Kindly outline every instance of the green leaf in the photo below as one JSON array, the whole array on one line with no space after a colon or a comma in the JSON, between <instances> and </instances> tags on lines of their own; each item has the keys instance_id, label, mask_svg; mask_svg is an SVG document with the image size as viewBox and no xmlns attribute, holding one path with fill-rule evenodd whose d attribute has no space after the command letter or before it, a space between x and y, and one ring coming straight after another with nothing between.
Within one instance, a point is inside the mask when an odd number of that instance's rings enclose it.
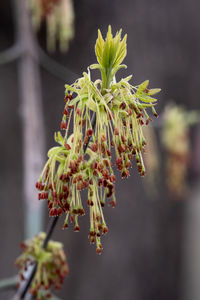
<instances>
[{"instance_id":1,"label":"green leaf","mask_svg":"<svg viewBox=\"0 0 200 300\"><path fill-rule=\"evenodd\" d=\"M133 75L131 75L127 76L127 77L122 79L122 81L126 81L127 82L131 80L132 76Z\"/></svg>"},{"instance_id":2,"label":"green leaf","mask_svg":"<svg viewBox=\"0 0 200 300\"><path fill-rule=\"evenodd\" d=\"M149 96L144 93L140 93L142 94L138 94L138 98L142 101L145 102L155 102L158 100Z\"/></svg>"},{"instance_id":3,"label":"green leaf","mask_svg":"<svg viewBox=\"0 0 200 300\"><path fill-rule=\"evenodd\" d=\"M109 88L114 76L119 69L122 68L126 68L126 66L124 65L120 65L124 59L127 53L127 46L126 42L127 38L127 35L124 36L123 40L121 40L121 34L122 30L116 33L115 37L113 37L112 33L111 26L109 25L107 34L104 42L100 31L98 31L98 36L95 47L96 57L97 55L97 60L100 64L95 64L91 66L91 69L96 69L96 68L100 69L102 77L102 91L104 91Z\"/></svg>"},{"instance_id":4,"label":"green leaf","mask_svg":"<svg viewBox=\"0 0 200 300\"><path fill-rule=\"evenodd\" d=\"M158 93L162 90L159 88L153 88L155 89L151 89L148 91L148 95L153 95Z\"/></svg>"},{"instance_id":5,"label":"green leaf","mask_svg":"<svg viewBox=\"0 0 200 300\"><path fill-rule=\"evenodd\" d=\"M138 88L138 90L139 92L144 91L147 87L149 83L149 80L146 80L140 84Z\"/></svg>"},{"instance_id":6,"label":"green leaf","mask_svg":"<svg viewBox=\"0 0 200 300\"><path fill-rule=\"evenodd\" d=\"M145 108L152 107L158 104L156 103L149 103L151 104L145 103L141 103L137 105L139 106L137 107Z\"/></svg>"},{"instance_id":7,"label":"green leaf","mask_svg":"<svg viewBox=\"0 0 200 300\"><path fill-rule=\"evenodd\" d=\"M115 67L121 64L121 63L124 59L126 57L127 51L127 42L126 44L127 39L127 35L125 35L123 39L117 46L118 46L116 50L115 59L113 65L113 67ZM120 38L121 36L121 30L120 32Z\"/></svg>"},{"instance_id":8,"label":"green leaf","mask_svg":"<svg viewBox=\"0 0 200 300\"><path fill-rule=\"evenodd\" d=\"M104 45L104 41L102 37L101 32L102 31L98 30L98 36L95 46L95 51L97 59L100 65L102 64L102 58Z\"/></svg>"}]
</instances>

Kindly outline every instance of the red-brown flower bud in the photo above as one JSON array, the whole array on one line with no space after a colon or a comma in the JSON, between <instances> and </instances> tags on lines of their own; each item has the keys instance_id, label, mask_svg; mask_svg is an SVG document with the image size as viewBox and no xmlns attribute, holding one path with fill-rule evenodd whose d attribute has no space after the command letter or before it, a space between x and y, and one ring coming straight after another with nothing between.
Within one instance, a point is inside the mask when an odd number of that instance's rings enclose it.
<instances>
[{"instance_id":1,"label":"red-brown flower bud","mask_svg":"<svg viewBox=\"0 0 200 300\"><path fill-rule=\"evenodd\" d=\"M130 176L130 174L128 170L126 169L122 172L121 176L122 178Z\"/></svg>"},{"instance_id":2,"label":"red-brown flower bud","mask_svg":"<svg viewBox=\"0 0 200 300\"><path fill-rule=\"evenodd\" d=\"M116 160L116 165L121 165L122 163L122 158L121 157L117 157Z\"/></svg>"},{"instance_id":3,"label":"red-brown flower bud","mask_svg":"<svg viewBox=\"0 0 200 300\"><path fill-rule=\"evenodd\" d=\"M98 145L95 143L91 145L91 149L93 152L97 152L98 148Z\"/></svg>"},{"instance_id":4,"label":"red-brown flower bud","mask_svg":"<svg viewBox=\"0 0 200 300\"><path fill-rule=\"evenodd\" d=\"M119 135L119 128L115 128L114 133L115 135Z\"/></svg>"},{"instance_id":5,"label":"red-brown flower bud","mask_svg":"<svg viewBox=\"0 0 200 300\"><path fill-rule=\"evenodd\" d=\"M95 237L93 236L89 236L90 244L94 244L95 242Z\"/></svg>"},{"instance_id":6,"label":"red-brown flower bud","mask_svg":"<svg viewBox=\"0 0 200 300\"><path fill-rule=\"evenodd\" d=\"M141 119L139 119L139 121L140 125L144 125L144 121Z\"/></svg>"},{"instance_id":7,"label":"red-brown flower bud","mask_svg":"<svg viewBox=\"0 0 200 300\"><path fill-rule=\"evenodd\" d=\"M98 181L98 185L99 187L102 186L103 182L104 181L100 178Z\"/></svg>"},{"instance_id":8,"label":"red-brown flower bud","mask_svg":"<svg viewBox=\"0 0 200 300\"><path fill-rule=\"evenodd\" d=\"M60 128L63 129L67 129L67 125L66 121L62 120L64 121L61 121Z\"/></svg>"},{"instance_id":9,"label":"red-brown flower bud","mask_svg":"<svg viewBox=\"0 0 200 300\"><path fill-rule=\"evenodd\" d=\"M62 208L60 206L57 211L57 215L60 216L62 215Z\"/></svg>"},{"instance_id":10,"label":"red-brown flower bud","mask_svg":"<svg viewBox=\"0 0 200 300\"><path fill-rule=\"evenodd\" d=\"M71 150L71 146L67 143L64 144L64 145L66 149L67 150Z\"/></svg>"},{"instance_id":11,"label":"red-brown flower bud","mask_svg":"<svg viewBox=\"0 0 200 300\"><path fill-rule=\"evenodd\" d=\"M79 224L78 226L77 224L74 228L75 233L76 232L79 232L80 230Z\"/></svg>"},{"instance_id":12,"label":"red-brown flower bud","mask_svg":"<svg viewBox=\"0 0 200 300\"><path fill-rule=\"evenodd\" d=\"M116 201L115 200L111 200L109 203L109 205L113 207L114 209L116 206Z\"/></svg>"},{"instance_id":13,"label":"red-brown flower bud","mask_svg":"<svg viewBox=\"0 0 200 300\"><path fill-rule=\"evenodd\" d=\"M133 113L131 109L129 108L127 112L128 112L128 116L132 116L132 112Z\"/></svg>"},{"instance_id":14,"label":"red-brown flower bud","mask_svg":"<svg viewBox=\"0 0 200 300\"><path fill-rule=\"evenodd\" d=\"M102 228L102 233L105 234L108 232L108 227L104 225Z\"/></svg>"},{"instance_id":15,"label":"red-brown flower bud","mask_svg":"<svg viewBox=\"0 0 200 300\"><path fill-rule=\"evenodd\" d=\"M113 182L117 181L116 180L116 176L115 175L111 175L110 177L110 181Z\"/></svg>"},{"instance_id":16,"label":"red-brown flower bud","mask_svg":"<svg viewBox=\"0 0 200 300\"><path fill-rule=\"evenodd\" d=\"M67 201L64 205L64 207L65 211L69 211L70 209L70 205Z\"/></svg>"},{"instance_id":17,"label":"red-brown flower bud","mask_svg":"<svg viewBox=\"0 0 200 300\"><path fill-rule=\"evenodd\" d=\"M126 168L128 168L132 167L132 165L130 161L127 161L125 165Z\"/></svg>"},{"instance_id":18,"label":"red-brown flower bud","mask_svg":"<svg viewBox=\"0 0 200 300\"><path fill-rule=\"evenodd\" d=\"M77 108L76 112L78 116L79 114L80 118L82 113L80 108Z\"/></svg>"},{"instance_id":19,"label":"red-brown flower bud","mask_svg":"<svg viewBox=\"0 0 200 300\"><path fill-rule=\"evenodd\" d=\"M156 118L158 118L159 114L158 116L158 113L155 112L153 113Z\"/></svg>"},{"instance_id":20,"label":"red-brown flower bud","mask_svg":"<svg viewBox=\"0 0 200 300\"><path fill-rule=\"evenodd\" d=\"M109 167L110 165L110 164L108 160L109 159L104 159L103 162L106 167Z\"/></svg>"},{"instance_id":21,"label":"red-brown flower bud","mask_svg":"<svg viewBox=\"0 0 200 300\"><path fill-rule=\"evenodd\" d=\"M64 225L63 223L62 229L68 228L69 226L66 222Z\"/></svg>"},{"instance_id":22,"label":"red-brown flower bud","mask_svg":"<svg viewBox=\"0 0 200 300\"><path fill-rule=\"evenodd\" d=\"M93 183L93 179L90 179L89 182L90 185L94 184Z\"/></svg>"},{"instance_id":23,"label":"red-brown flower bud","mask_svg":"<svg viewBox=\"0 0 200 300\"><path fill-rule=\"evenodd\" d=\"M96 248L96 252L99 256L102 252L102 248L98 247Z\"/></svg>"},{"instance_id":24,"label":"red-brown flower bud","mask_svg":"<svg viewBox=\"0 0 200 300\"><path fill-rule=\"evenodd\" d=\"M110 156L111 156L111 151L109 150L107 150L107 155Z\"/></svg>"},{"instance_id":25,"label":"red-brown flower bud","mask_svg":"<svg viewBox=\"0 0 200 300\"><path fill-rule=\"evenodd\" d=\"M67 119L69 117L69 113L67 109L64 109L63 114L64 115L66 115Z\"/></svg>"},{"instance_id":26,"label":"red-brown flower bud","mask_svg":"<svg viewBox=\"0 0 200 300\"><path fill-rule=\"evenodd\" d=\"M93 129L89 128L86 133L86 136L89 136L87 137L92 136L93 132Z\"/></svg>"},{"instance_id":27,"label":"red-brown flower bud","mask_svg":"<svg viewBox=\"0 0 200 300\"><path fill-rule=\"evenodd\" d=\"M126 108L126 104L127 103L123 102L120 104L120 108L124 110Z\"/></svg>"}]
</instances>

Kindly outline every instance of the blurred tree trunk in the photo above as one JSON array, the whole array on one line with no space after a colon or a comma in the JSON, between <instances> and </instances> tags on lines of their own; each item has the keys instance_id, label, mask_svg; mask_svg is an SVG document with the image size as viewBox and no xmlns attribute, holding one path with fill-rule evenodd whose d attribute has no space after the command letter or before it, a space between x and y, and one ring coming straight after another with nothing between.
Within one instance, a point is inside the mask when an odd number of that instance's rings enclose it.
<instances>
[{"instance_id":1,"label":"blurred tree trunk","mask_svg":"<svg viewBox=\"0 0 200 300\"><path fill-rule=\"evenodd\" d=\"M41 171L42 166L44 162L44 149L45 145L44 128L42 103L42 99L40 81L40 75L38 61L38 57L35 37L32 28L28 8L28 1L24 0L14 0L17 42L21 48L21 55L19 59L18 66L19 90L21 102L23 139L23 185L25 204L25 238L32 236L42 230L42 212L41 203L37 201L37 192L35 188L35 184Z\"/></svg>"}]
</instances>

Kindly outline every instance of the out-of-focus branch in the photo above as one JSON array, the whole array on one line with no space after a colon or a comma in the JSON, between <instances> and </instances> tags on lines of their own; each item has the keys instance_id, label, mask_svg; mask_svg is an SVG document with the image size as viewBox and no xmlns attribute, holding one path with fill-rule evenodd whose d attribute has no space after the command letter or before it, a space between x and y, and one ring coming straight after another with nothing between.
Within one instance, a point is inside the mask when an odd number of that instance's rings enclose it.
<instances>
[{"instance_id":1,"label":"out-of-focus branch","mask_svg":"<svg viewBox=\"0 0 200 300\"><path fill-rule=\"evenodd\" d=\"M14 61L19 58L22 52L22 48L20 47L19 43L18 43L4 51L3 50L0 54L0 65L3 65Z\"/></svg>"},{"instance_id":2,"label":"out-of-focus branch","mask_svg":"<svg viewBox=\"0 0 200 300\"><path fill-rule=\"evenodd\" d=\"M0 280L0 291L12 289L16 289L16 285L18 280L18 276L12 276L14 277L7 278Z\"/></svg>"},{"instance_id":3,"label":"out-of-focus branch","mask_svg":"<svg viewBox=\"0 0 200 300\"><path fill-rule=\"evenodd\" d=\"M20 45L22 53L19 58L18 63L18 68L19 90L22 110L23 124L22 128L23 130L23 185L25 204L25 236L26 238L34 235L40 231L42 227L42 212L41 203L36 201L37 193L34 185L40 173L44 160L44 131L43 116L42 101L38 60L37 46L34 34L32 30L31 22L27 5L28 4L26 0L13 0L14 10L17 45Z\"/></svg>"},{"instance_id":4,"label":"out-of-focus branch","mask_svg":"<svg viewBox=\"0 0 200 300\"><path fill-rule=\"evenodd\" d=\"M63 66L59 63L46 54L44 50L40 47L38 45L38 51L40 64L43 68L56 77L64 81L67 81L68 77L71 79L71 78L75 78L74 79L78 77L78 75L69 69Z\"/></svg>"},{"instance_id":5,"label":"out-of-focus branch","mask_svg":"<svg viewBox=\"0 0 200 300\"><path fill-rule=\"evenodd\" d=\"M31 51L33 56L34 60L38 60L39 64L46 70L54 76L63 81L66 81L68 77L74 79L78 77L78 75L74 72L68 68L63 66L59 63L46 54L44 50L38 45L37 46L37 53ZM21 56L26 55L26 49L23 48L25 47L22 47L21 43L18 42L13 46L9 48L4 51L0 52L0 65L4 65L5 64L10 63L18 59L20 59Z\"/></svg>"}]
</instances>

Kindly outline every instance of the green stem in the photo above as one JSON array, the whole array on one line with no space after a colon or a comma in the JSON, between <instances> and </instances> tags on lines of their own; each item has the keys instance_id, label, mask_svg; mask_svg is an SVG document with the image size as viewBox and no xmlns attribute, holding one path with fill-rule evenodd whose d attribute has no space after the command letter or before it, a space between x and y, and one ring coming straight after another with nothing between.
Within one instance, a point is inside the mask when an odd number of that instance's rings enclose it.
<instances>
[{"instance_id":1,"label":"green stem","mask_svg":"<svg viewBox=\"0 0 200 300\"><path fill-rule=\"evenodd\" d=\"M112 81L113 76L111 76L111 68L107 68L109 69L103 70L101 72L102 80L102 84L101 91L102 95L105 95L106 92L105 89L109 89L111 81Z\"/></svg>"}]
</instances>

